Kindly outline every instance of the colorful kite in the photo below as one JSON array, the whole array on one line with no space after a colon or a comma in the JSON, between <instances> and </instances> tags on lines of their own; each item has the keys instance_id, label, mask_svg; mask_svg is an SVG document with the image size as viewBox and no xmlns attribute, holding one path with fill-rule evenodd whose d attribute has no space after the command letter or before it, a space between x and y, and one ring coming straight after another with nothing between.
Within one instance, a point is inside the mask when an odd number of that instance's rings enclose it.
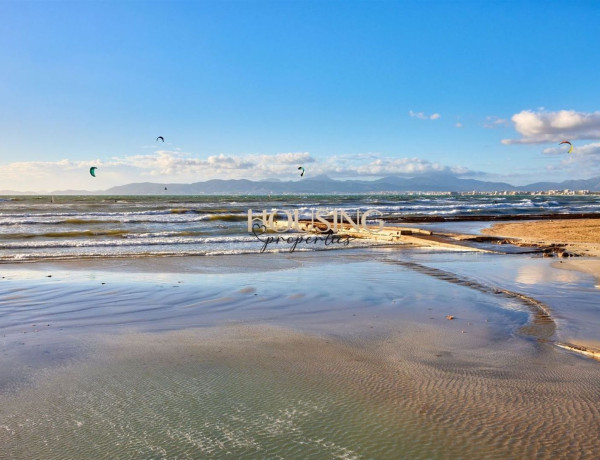
<instances>
[{"instance_id":1,"label":"colorful kite","mask_svg":"<svg viewBox=\"0 0 600 460\"><path fill-rule=\"evenodd\" d=\"M574 148L572 144L567 140L560 142L559 145L564 144L568 144L570 147L567 153L571 154Z\"/></svg>"}]
</instances>

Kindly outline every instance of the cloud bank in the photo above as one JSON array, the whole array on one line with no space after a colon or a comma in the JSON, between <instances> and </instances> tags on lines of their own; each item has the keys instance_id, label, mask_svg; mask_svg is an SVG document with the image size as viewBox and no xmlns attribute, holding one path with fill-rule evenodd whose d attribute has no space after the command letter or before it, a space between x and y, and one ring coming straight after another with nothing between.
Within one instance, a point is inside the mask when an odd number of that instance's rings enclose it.
<instances>
[{"instance_id":1,"label":"cloud bank","mask_svg":"<svg viewBox=\"0 0 600 460\"><path fill-rule=\"evenodd\" d=\"M369 177L375 178L387 175L400 175L413 176L433 173L472 174L469 169L459 166L448 166L415 157L409 158L398 158L384 157L376 153L338 155L317 160L309 152L295 152L272 154L247 154L238 156L222 154L200 158L180 151L160 150L152 154L115 157L108 160L74 161L65 159L53 162L46 161L14 162L0 167L0 189L17 191L85 190L103 190L113 186L136 182L190 183L214 179L246 179L253 180L272 179L289 180L298 178L298 166L305 166L306 176L327 175L338 178ZM89 171L90 166L97 166L96 178L90 176Z\"/></svg>"}]
</instances>

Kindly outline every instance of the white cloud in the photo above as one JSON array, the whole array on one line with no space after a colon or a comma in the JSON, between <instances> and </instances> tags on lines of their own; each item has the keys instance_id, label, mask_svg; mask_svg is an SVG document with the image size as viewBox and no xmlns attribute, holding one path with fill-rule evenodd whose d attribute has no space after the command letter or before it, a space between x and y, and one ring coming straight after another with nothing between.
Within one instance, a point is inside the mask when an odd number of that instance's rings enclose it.
<instances>
[{"instance_id":1,"label":"white cloud","mask_svg":"<svg viewBox=\"0 0 600 460\"><path fill-rule=\"evenodd\" d=\"M502 126L508 126L508 120L506 119L495 116L487 116L483 124L483 127L489 129L493 129Z\"/></svg>"},{"instance_id":2,"label":"white cloud","mask_svg":"<svg viewBox=\"0 0 600 460\"><path fill-rule=\"evenodd\" d=\"M411 110L410 109L409 114L410 116L416 118L425 120L429 119L430 120L435 120L440 118L442 116L438 113L434 113L431 115L427 115L422 112L415 112Z\"/></svg>"},{"instance_id":3,"label":"white cloud","mask_svg":"<svg viewBox=\"0 0 600 460\"><path fill-rule=\"evenodd\" d=\"M543 152L546 155L559 156L560 161L546 166L547 171L559 171L564 174L568 174L577 177L591 177L600 175L600 142L596 142L583 145L574 144L574 149L571 154L567 154L567 146L555 147L544 149Z\"/></svg>"},{"instance_id":4,"label":"white cloud","mask_svg":"<svg viewBox=\"0 0 600 460\"><path fill-rule=\"evenodd\" d=\"M555 112L525 110L511 116L516 130L523 137L516 139L503 139L502 144L535 144L553 142L559 142L565 139L573 140L578 139L600 139L600 111L585 113L572 110L563 110Z\"/></svg>"},{"instance_id":5,"label":"white cloud","mask_svg":"<svg viewBox=\"0 0 600 460\"><path fill-rule=\"evenodd\" d=\"M414 157L415 158L385 159L378 159L364 165L359 166L355 171L361 175L369 175L374 176L378 175L401 174L409 175L412 174L420 174L434 172L446 172L448 168L440 164L431 162Z\"/></svg>"},{"instance_id":6,"label":"white cloud","mask_svg":"<svg viewBox=\"0 0 600 460\"><path fill-rule=\"evenodd\" d=\"M415 157L409 158L398 158L384 157L376 153L346 154L318 159L313 158L308 152L295 152L272 154L247 154L238 156L222 154L199 158L186 153L164 150L151 154L113 157L109 160L78 161L64 160L52 162L17 162L4 165L0 168L0 178L1 188L7 190L29 191L77 189L86 190L102 190L113 186L135 182L188 183L218 178L225 179L244 179L257 180L276 177L285 180L297 178L297 166L305 165L307 177L325 174L338 178L361 177L377 177L394 174L412 176L434 172L443 173L468 174L469 170L460 166L448 166ZM95 179L89 175L90 166L98 166Z\"/></svg>"},{"instance_id":7,"label":"white cloud","mask_svg":"<svg viewBox=\"0 0 600 460\"><path fill-rule=\"evenodd\" d=\"M460 122L457 122L455 125L456 128L462 128L463 126L464 125Z\"/></svg>"},{"instance_id":8,"label":"white cloud","mask_svg":"<svg viewBox=\"0 0 600 460\"><path fill-rule=\"evenodd\" d=\"M591 155L600 156L600 142L597 142L579 146L580 145L574 145L573 152L569 155L580 156L589 156ZM547 155L565 155L568 151L569 147L570 146L566 145L543 149L543 153Z\"/></svg>"},{"instance_id":9,"label":"white cloud","mask_svg":"<svg viewBox=\"0 0 600 460\"><path fill-rule=\"evenodd\" d=\"M350 155L344 156L334 156L317 165L321 173L337 176L344 176L346 177L357 176L375 177L389 175L401 175L412 176L433 173L445 173L466 174L470 172L468 169L460 166L449 167L438 163L433 163L427 160L415 157L409 158L386 158L379 155L366 158L358 155L354 157ZM368 161L356 161L358 160L370 160Z\"/></svg>"},{"instance_id":10,"label":"white cloud","mask_svg":"<svg viewBox=\"0 0 600 460\"><path fill-rule=\"evenodd\" d=\"M290 164L301 163L311 163L315 161L307 151L303 153L279 153L274 156L274 160L278 163ZM267 155L263 155L258 158L260 158L267 161L271 159L271 157Z\"/></svg>"},{"instance_id":11,"label":"white cloud","mask_svg":"<svg viewBox=\"0 0 600 460\"><path fill-rule=\"evenodd\" d=\"M264 173L269 174L279 174L289 170L289 165L311 163L315 161L308 152L296 153L282 153L271 155L250 154L238 156L234 156L222 154L209 156L207 159L193 158L189 154L170 151L160 151L153 155L142 155L126 157L116 163L139 168L142 175L160 175L175 176L187 180L189 176L200 177L209 176L213 177L224 176L235 178L242 178L258 176Z\"/></svg>"},{"instance_id":12,"label":"white cloud","mask_svg":"<svg viewBox=\"0 0 600 460\"><path fill-rule=\"evenodd\" d=\"M592 156L600 156L600 141L595 143L591 143L586 145L578 146L576 145L573 152L577 155Z\"/></svg>"}]
</instances>

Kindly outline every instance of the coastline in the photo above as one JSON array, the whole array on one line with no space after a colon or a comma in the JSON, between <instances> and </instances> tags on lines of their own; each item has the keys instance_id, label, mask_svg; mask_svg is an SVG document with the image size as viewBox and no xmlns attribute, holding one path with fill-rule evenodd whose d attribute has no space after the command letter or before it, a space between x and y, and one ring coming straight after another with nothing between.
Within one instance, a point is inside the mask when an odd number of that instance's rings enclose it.
<instances>
[{"instance_id":1,"label":"coastline","mask_svg":"<svg viewBox=\"0 0 600 460\"><path fill-rule=\"evenodd\" d=\"M328 251L176 257L109 258L6 264L0 282L0 311L2 316L0 400L5 416L0 428L0 454L16 457L52 456L60 452L96 457L104 440L118 441L118 445L102 446L116 456L128 449L142 456L173 455L179 448L199 457L226 454L276 456L289 451L291 441L316 456L350 458L390 456L399 449L414 456L453 455L554 458L558 455L593 459L595 433L600 429L596 403L600 386L597 341L585 339L596 330L592 322L583 335L578 333L577 304L593 305L598 292L580 270L598 259L569 259L559 262L528 254L500 254L490 250L464 250L476 242L476 235L409 230L400 236L427 243ZM570 439L548 451L545 446L556 439ZM431 244L436 233L448 244ZM68 433L69 445L57 441ZM30 439L26 447L18 441L24 437ZM369 413L369 424L358 422ZM90 436L101 441L90 445Z\"/></svg>"},{"instance_id":2,"label":"coastline","mask_svg":"<svg viewBox=\"0 0 600 460\"><path fill-rule=\"evenodd\" d=\"M590 219L577 219L573 220L556 220L495 224L489 228L482 231L484 234L498 237L518 239L520 243L543 248L559 247L569 254L580 256L600 257L600 220Z\"/></svg>"},{"instance_id":3,"label":"coastline","mask_svg":"<svg viewBox=\"0 0 600 460\"><path fill-rule=\"evenodd\" d=\"M593 50L600 37L600 2L374 1L140 1L28 2L9 0L4 4L2 100L4 133L0 160L0 460L228 460L600 460L600 108L595 100L600 63Z\"/></svg>"}]
</instances>

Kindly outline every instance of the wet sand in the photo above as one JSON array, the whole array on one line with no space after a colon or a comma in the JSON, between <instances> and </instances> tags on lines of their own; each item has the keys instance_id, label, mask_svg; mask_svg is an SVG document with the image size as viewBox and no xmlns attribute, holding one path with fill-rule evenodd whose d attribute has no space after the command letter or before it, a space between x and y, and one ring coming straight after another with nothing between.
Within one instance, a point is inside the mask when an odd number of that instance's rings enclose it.
<instances>
[{"instance_id":1,"label":"wet sand","mask_svg":"<svg viewBox=\"0 0 600 460\"><path fill-rule=\"evenodd\" d=\"M600 427L600 363L554 346L562 321L550 296L537 306L533 288L553 279L527 284L528 277L549 260L508 256L389 251L324 254L258 255L253 257L183 258L11 265L4 270L0 285L0 457L17 458L177 457L290 458L595 458ZM585 276L573 271L568 283L575 289L587 287ZM518 291L534 300L512 295Z\"/></svg>"},{"instance_id":2,"label":"wet sand","mask_svg":"<svg viewBox=\"0 0 600 460\"><path fill-rule=\"evenodd\" d=\"M432 326L423 326L375 340L348 341L271 326L255 325L153 334L125 334L87 340L87 356L33 375L28 386L0 397L3 413L0 436L3 454L11 458L96 458L100 456L169 457L191 458L232 456L236 458L276 457L295 458L395 458L399 455L416 458L595 458L599 425L600 374L596 363L555 352L549 348L500 340L482 347L468 339L466 344Z\"/></svg>"},{"instance_id":3,"label":"wet sand","mask_svg":"<svg viewBox=\"0 0 600 460\"><path fill-rule=\"evenodd\" d=\"M600 357L600 293L598 281L591 272L581 269L588 265L593 266L597 259L579 258L572 258L560 260L542 257L536 254L512 254L501 256L489 254L483 255L438 253L416 255L410 259L416 263L425 267L427 271L450 272L443 278L465 280L469 284L476 283L484 288L492 286L502 295L502 291L510 291L516 295L524 294L529 298L541 303L541 312L546 314L555 326L555 333L552 340L555 345L570 348L579 352L586 352L580 347L586 347L591 356ZM532 313L536 314L537 309L534 302L532 306ZM572 263L578 270L573 269Z\"/></svg>"},{"instance_id":4,"label":"wet sand","mask_svg":"<svg viewBox=\"0 0 600 460\"><path fill-rule=\"evenodd\" d=\"M555 268L570 270L575 270L593 275L597 281L597 287L600 287L600 259L596 258L590 259L572 259L558 264L554 264Z\"/></svg>"},{"instance_id":5,"label":"wet sand","mask_svg":"<svg viewBox=\"0 0 600 460\"><path fill-rule=\"evenodd\" d=\"M547 246L561 244L570 253L583 256L600 257L600 219L576 219L574 220L555 220L511 223L495 224L490 228L482 230L483 234L509 238L516 238L525 243Z\"/></svg>"}]
</instances>

